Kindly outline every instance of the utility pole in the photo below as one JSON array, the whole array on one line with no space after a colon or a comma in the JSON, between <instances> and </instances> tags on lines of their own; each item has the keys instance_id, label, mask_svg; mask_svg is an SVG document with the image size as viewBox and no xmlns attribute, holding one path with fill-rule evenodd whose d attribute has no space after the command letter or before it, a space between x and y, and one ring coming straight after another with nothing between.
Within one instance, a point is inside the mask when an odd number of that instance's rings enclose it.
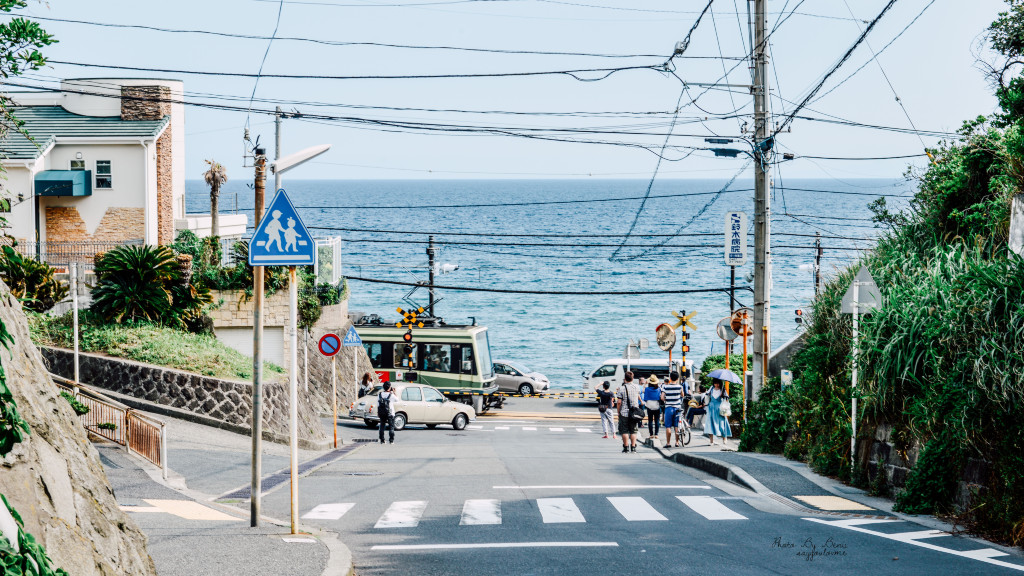
<instances>
[{"instance_id":1,"label":"utility pole","mask_svg":"<svg viewBox=\"0 0 1024 576\"><path fill-rule=\"evenodd\" d=\"M815 296L819 295L821 286L821 260L823 252L821 245L821 233L816 231L816 239L815 244L816 250L814 270L815 286Z\"/></svg>"},{"instance_id":2,"label":"utility pole","mask_svg":"<svg viewBox=\"0 0 1024 576\"><path fill-rule=\"evenodd\" d=\"M264 266L253 266L254 282L253 305L253 377L252 400L252 454L251 459L252 463L250 497L251 527L258 527L261 501L261 470L262 414L263 410L262 399L262 346L263 318L262 314L264 291ZM254 225L258 227L264 211L266 156L263 148L254 149L255 180Z\"/></svg>"},{"instance_id":3,"label":"utility pole","mask_svg":"<svg viewBox=\"0 0 1024 576\"><path fill-rule=\"evenodd\" d=\"M279 160L281 157L281 123L283 115L280 107L278 106L275 110L275 160ZM275 185L274 192L282 188L282 177L280 171L275 169Z\"/></svg>"},{"instance_id":4,"label":"utility pole","mask_svg":"<svg viewBox=\"0 0 1024 576\"><path fill-rule=\"evenodd\" d=\"M429 293L428 313L431 318L435 317L434 307L435 293L434 285L435 279L435 262L436 250L434 242L434 236L428 236L428 246L426 250L428 257L428 271Z\"/></svg>"},{"instance_id":5,"label":"utility pole","mask_svg":"<svg viewBox=\"0 0 1024 576\"><path fill-rule=\"evenodd\" d=\"M754 140L755 218L753 334L753 378L751 398L756 399L767 378L767 366L771 348L769 327L770 323L771 256L770 247L770 161L773 142L769 113L768 50L766 35L767 21L767 0L754 0L754 42L753 46L754 70L753 86L754 106Z\"/></svg>"}]
</instances>

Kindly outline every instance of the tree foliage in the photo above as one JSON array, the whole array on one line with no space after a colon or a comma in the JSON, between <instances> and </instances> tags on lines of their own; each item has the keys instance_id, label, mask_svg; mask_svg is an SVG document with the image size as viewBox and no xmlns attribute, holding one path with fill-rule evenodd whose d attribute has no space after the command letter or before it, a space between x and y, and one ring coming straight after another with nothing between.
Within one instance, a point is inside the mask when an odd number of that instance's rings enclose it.
<instances>
[{"instance_id":1,"label":"tree foliage","mask_svg":"<svg viewBox=\"0 0 1024 576\"><path fill-rule=\"evenodd\" d=\"M47 264L32 258L23 256L10 246L2 246L2 254L0 254L0 276L8 287L13 295L20 300L25 308L38 312L46 312L68 295L68 285L54 278L56 270Z\"/></svg>"}]
</instances>

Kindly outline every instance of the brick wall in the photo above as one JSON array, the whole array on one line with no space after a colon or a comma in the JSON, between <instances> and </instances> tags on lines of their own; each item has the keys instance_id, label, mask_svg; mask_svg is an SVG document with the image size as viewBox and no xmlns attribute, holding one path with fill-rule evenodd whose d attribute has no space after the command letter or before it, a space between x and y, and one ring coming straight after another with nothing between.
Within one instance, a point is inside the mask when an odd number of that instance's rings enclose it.
<instances>
[{"instance_id":1,"label":"brick wall","mask_svg":"<svg viewBox=\"0 0 1024 576\"><path fill-rule=\"evenodd\" d=\"M169 124L157 142L156 148L157 212L157 243L164 244L174 242L173 182L172 161L174 152L172 144L172 128ZM130 121L139 120L159 120L171 114L171 95L170 88L165 86L122 86L121 91L121 119Z\"/></svg>"},{"instance_id":2,"label":"brick wall","mask_svg":"<svg viewBox=\"0 0 1024 576\"><path fill-rule=\"evenodd\" d=\"M45 210L46 232L46 241L57 242L65 241L80 242L123 242L144 239L144 223L145 213L143 208L125 207L112 207L108 208L94 234L89 234L87 228L76 207L47 206Z\"/></svg>"}]
</instances>

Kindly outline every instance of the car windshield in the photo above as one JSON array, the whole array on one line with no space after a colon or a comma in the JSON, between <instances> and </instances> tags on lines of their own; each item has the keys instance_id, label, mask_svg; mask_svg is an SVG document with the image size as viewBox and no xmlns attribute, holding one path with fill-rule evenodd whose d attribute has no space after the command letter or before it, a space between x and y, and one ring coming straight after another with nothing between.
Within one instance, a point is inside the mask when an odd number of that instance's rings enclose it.
<instances>
[{"instance_id":1,"label":"car windshield","mask_svg":"<svg viewBox=\"0 0 1024 576\"><path fill-rule=\"evenodd\" d=\"M524 375L530 372L521 365L508 362L503 362L506 366Z\"/></svg>"}]
</instances>

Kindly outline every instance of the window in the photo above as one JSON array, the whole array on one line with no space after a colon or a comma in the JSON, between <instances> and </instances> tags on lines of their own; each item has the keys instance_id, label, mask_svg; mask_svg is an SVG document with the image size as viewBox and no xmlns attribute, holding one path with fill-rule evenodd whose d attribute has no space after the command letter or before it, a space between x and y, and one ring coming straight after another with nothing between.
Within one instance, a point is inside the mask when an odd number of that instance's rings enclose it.
<instances>
[{"instance_id":1,"label":"window","mask_svg":"<svg viewBox=\"0 0 1024 576\"><path fill-rule=\"evenodd\" d=\"M364 342L363 346L371 362L371 364L374 368L379 369L385 368L382 356L383 352L383 346L379 343L374 343Z\"/></svg>"},{"instance_id":2,"label":"window","mask_svg":"<svg viewBox=\"0 0 1024 576\"><path fill-rule=\"evenodd\" d=\"M409 386L404 388L401 395L401 399L404 401L422 401L421 388L413 386Z\"/></svg>"},{"instance_id":3,"label":"window","mask_svg":"<svg viewBox=\"0 0 1024 576\"><path fill-rule=\"evenodd\" d=\"M108 189L112 188L112 177L111 160L96 160L95 184L95 188L100 189Z\"/></svg>"},{"instance_id":4,"label":"window","mask_svg":"<svg viewBox=\"0 0 1024 576\"><path fill-rule=\"evenodd\" d=\"M400 368L415 369L416 365L417 350L418 346L402 343L396 343L393 348L394 352L394 358L393 367Z\"/></svg>"},{"instance_id":5,"label":"window","mask_svg":"<svg viewBox=\"0 0 1024 576\"><path fill-rule=\"evenodd\" d=\"M79 160L70 160L70 170L85 171L85 160L77 159Z\"/></svg>"},{"instance_id":6,"label":"window","mask_svg":"<svg viewBox=\"0 0 1024 576\"><path fill-rule=\"evenodd\" d=\"M445 402L445 399L441 393L436 390L432 388L423 388L424 397L424 401L429 402Z\"/></svg>"},{"instance_id":7,"label":"window","mask_svg":"<svg viewBox=\"0 0 1024 576\"><path fill-rule=\"evenodd\" d=\"M489 341L487 332L482 332L475 335L476 353L478 354L483 378L494 376L494 370L491 357L489 345Z\"/></svg>"},{"instance_id":8,"label":"window","mask_svg":"<svg viewBox=\"0 0 1024 576\"><path fill-rule=\"evenodd\" d=\"M461 353L461 360L460 373L465 374L476 374L476 368L472 345L460 345Z\"/></svg>"},{"instance_id":9,"label":"window","mask_svg":"<svg viewBox=\"0 0 1024 576\"><path fill-rule=\"evenodd\" d=\"M447 344L425 344L425 356L422 361L422 370L427 371L449 373L451 370L452 346Z\"/></svg>"},{"instance_id":10,"label":"window","mask_svg":"<svg viewBox=\"0 0 1024 576\"><path fill-rule=\"evenodd\" d=\"M615 375L617 366L613 365L604 365L598 369L593 373L593 377L598 378L607 377L611 377Z\"/></svg>"},{"instance_id":11,"label":"window","mask_svg":"<svg viewBox=\"0 0 1024 576\"><path fill-rule=\"evenodd\" d=\"M500 375L510 375L510 368L503 364L495 363L494 368L495 372Z\"/></svg>"}]
</instances>

